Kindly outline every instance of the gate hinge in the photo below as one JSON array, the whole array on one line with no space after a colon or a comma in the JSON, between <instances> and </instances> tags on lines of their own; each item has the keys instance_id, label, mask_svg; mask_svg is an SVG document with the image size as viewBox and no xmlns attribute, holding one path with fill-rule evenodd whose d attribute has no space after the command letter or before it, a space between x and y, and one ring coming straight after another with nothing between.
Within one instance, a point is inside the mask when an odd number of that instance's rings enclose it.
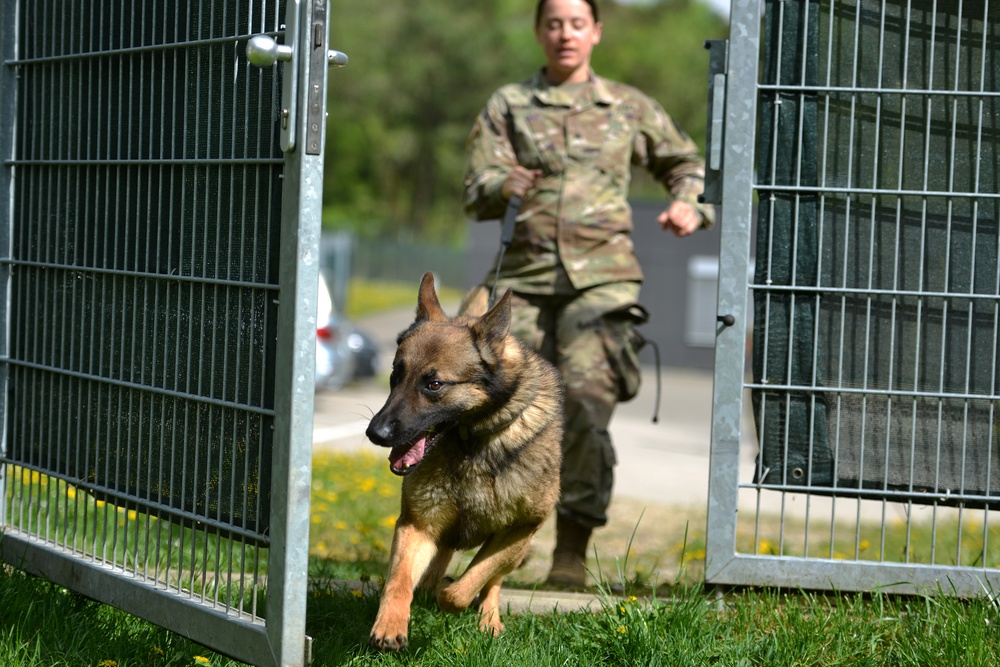
<instances>
[{"instance_id":1,"label":"gate hinge","mask_svg":"<svg viewBox=\"0 0 1000 667\"><path fill-rule=\"evenodd\" d=\"M707 108L708 112L706 136L706 170L703 194L698 197L701 203L722 204L722 172L724 149L724 131L726 86L728 66L728 40L705 40L705 47L709 52L708 100Z\"/></svg>"}]
</instances>

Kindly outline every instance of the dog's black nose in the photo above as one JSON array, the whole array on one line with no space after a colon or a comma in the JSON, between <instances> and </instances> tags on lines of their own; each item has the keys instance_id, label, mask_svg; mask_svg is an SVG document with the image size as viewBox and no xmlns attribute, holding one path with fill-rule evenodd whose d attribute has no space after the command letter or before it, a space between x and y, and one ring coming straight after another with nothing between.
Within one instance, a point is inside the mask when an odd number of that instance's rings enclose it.
<instances>
[{"instance_id":1,"label":"dog's black nose","mask_svg":"<svg viewBox=\"0 0 1000 667\"><path fill-rule=\"evenodd\" d=\"M380 446L389 446L392 438L393 430L390 420L381 418L380 415L377 415L370 423L366 431L367 438L373 443Z\"/></svg>"}]
</instances>

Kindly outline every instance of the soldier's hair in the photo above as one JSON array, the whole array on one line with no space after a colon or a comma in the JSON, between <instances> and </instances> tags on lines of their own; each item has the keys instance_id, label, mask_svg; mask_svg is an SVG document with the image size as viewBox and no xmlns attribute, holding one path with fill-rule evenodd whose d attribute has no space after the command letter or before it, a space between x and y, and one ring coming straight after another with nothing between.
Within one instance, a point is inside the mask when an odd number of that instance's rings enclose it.
<instances>
[{"instance_id":1,"label":"soldier's hair","mask_svg":"<svg viewBox=\"0 0 1000 667\"><path fill-rule=\"evenodd\" d=\"M539 27L541 20L543 10L547 0L539 0L536 8L535 27ZM599 22L599 12L597 2L596 0L583 0L588 4L591 9L593 17L595 23Z\"/></svg>"}]
</instances>

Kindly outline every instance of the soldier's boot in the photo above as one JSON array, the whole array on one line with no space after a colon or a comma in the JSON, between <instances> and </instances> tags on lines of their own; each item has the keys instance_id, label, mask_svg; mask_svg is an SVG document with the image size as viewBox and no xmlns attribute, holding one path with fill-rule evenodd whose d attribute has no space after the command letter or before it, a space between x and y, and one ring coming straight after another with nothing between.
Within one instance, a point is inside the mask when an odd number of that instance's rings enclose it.
<instances>
[{"instance_id":1,"label":"soldier's boot","mask_svg":"<svg viewBox=\"0 0 1000 667\"><path fill-rule=\"evenodd\" d=\"M556 543L553 553L553 563L546 582L550 584L582 588L586 586L586 556L587 548L593 529L566 518L558 516L556 524Z\"/></svg>"}]
</instances>

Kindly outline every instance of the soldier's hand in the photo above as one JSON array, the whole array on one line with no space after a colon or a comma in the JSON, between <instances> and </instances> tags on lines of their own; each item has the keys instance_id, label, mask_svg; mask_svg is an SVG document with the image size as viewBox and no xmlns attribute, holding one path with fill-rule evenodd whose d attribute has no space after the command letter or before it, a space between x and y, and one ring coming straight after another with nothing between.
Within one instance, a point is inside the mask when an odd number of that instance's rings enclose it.
<instances>
[{"instance_id":1,"label":"soldier's hand","mask_svg":"<svg viewBox=\"0 0 1000 667\"><path fill-rule=\"evenodd\" d=\"M501 193L504 199L508 200L515 195L524 198L528 190L533 187L542 174L541 170L531 170L521 166L516 166L501 186Z\"/></svg>"},{"instance_id":2,"label":"soldier's hand","mask_svg":"<svg viewBox=\"0 0 1000 667\"><path fill-rule=\"evenodd\" d=\"M664 231L671 231L678 236L685 236L690 234L698 229L700 225L700 220L698 214L689 204L679 201L674 201L669 207L658 216L658 221L661 225Z\"/></svg>"}]
</instances>

